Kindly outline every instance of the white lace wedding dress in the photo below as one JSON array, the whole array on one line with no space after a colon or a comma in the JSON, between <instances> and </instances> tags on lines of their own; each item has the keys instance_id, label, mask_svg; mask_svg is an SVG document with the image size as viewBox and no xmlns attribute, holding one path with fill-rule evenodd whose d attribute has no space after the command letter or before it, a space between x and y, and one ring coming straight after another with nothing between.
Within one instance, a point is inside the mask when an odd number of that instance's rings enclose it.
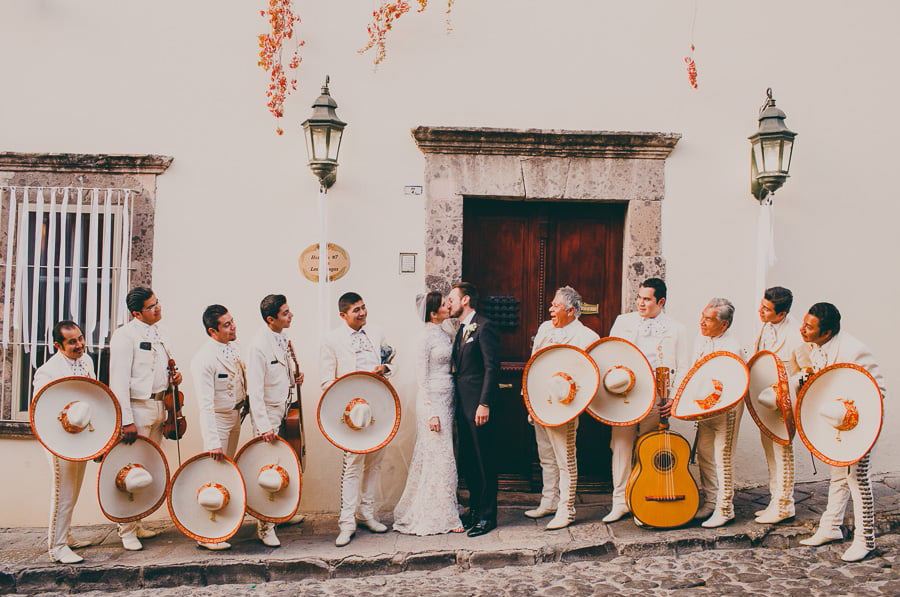
<instances>
[{"instance_id":1,"label":"white lace wedding dress","mask_svg":"<svg viewBox=\"0 0 900 597\"><path fill-rule=\"evenodd\" d=\"M457 499L457 470L453 449L452 431L454 407L453 400L453 381L450 370L452 347L451 339L437 324L427 323L419 348L417 361L416 440L405 489L394 511L394 531L421 536L446 533L461 527ZM435 415L440 419L440 432L429 430L428 420Z\"/></svg>"}]
</instances>

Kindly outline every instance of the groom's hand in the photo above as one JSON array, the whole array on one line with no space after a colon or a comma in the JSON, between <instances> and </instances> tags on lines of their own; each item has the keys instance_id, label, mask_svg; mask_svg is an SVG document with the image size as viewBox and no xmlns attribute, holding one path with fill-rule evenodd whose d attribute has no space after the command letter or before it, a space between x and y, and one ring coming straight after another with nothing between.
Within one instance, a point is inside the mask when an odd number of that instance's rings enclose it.
<instances>
[{"instance_id":1,"label":"groom's hand","mask_svg":"<svg viewBox=\"0 0 900 597\"><path fill-rule=\"evenodd\" d=\"M482 426L488 422L489 418L489 407L485 405L481 404L476 408L475 418L475 422L476 426Z\"/></svg>"}]
</instances>

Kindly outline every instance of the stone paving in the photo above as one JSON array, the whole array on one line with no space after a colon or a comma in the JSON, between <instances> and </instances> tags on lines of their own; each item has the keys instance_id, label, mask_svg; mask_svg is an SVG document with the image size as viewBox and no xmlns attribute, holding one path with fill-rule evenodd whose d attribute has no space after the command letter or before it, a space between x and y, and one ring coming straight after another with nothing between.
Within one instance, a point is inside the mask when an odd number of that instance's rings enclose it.
<instances>
[{"instance_id":1,"label":"stone paving","mask_svg":"<svg viewBox=\"0 0 900 597\"><path fill-rule=\"evenodd\" d=\"M155 522L150 526L162 532L158 538L145 540L142 552L124 552L112 525L75 528L75 537L93 539L97 544L80 551L87 561L75 566L56 565L47 558L45 528L0 529L0 593L109 591L189 585L194 592L197 586L266 583L266 590L278 590L279 583L362 577L392 586L394 575L420 571L438 571L452 575L461 571L526 566L513 574L528 578L532 569L573 564L575 572L613 565L600 579L613 578L625 561L661 557L659 566L684 566L679 562L728 562L794 552L799 561L808 560L815 550L797 548L799 539L810 534L826 502L827 482L797 485L797 519L774 526L754 524L752 512L767 504L767 489L759 488L740 491L735 500L737 520L721 529L706 530L695 526L666 532L640 528L627 519L607 526L598 520L609 508L609 495L580 495L576 522L566 530L544 531L545 521L531 521L521 514L538 500L535 495L503 494L498 531L474 539L455 534L430 537L411 537L392 532L378 536L361 529L349 547L335 548L336 518L333 514L310 515L304 524L279 529L282 548L266 548L255 537L255 523L249 517L227 552L210 552L199 548L167 523ZM878 532L883 535L900 530L900 473L877 477L875 484ZM711 581L715 584L753 583L731 577ZM641 577L640 583L657 583L654 588L665 588L659 579ZM836 562L843 546L822 548L837 555L827 561ZM886 542L894 554L897 541ZM753 574L752 567L734 574ZM412 580L411 590L423 587ZM747 550L753 547L778 549Z\"/></svg>"},{"instance_id":2,"label":"stone paving","mask_svg":"<svg viewBox=\"0 0 900 597\"><path fill-rule=\"evenodd\" d=\"M844 545L831 545L820 548L756 549L726 549L693 552L683 555L649 556L638 558L619 556L607 561L541 564L524 568L513 566L496 569L451 567L432 572L405 572L390 576L375 576L359 579L306 580L293 582L277 581L263 584L219 585L191 589L192 595L198 597L245 596L370 596L491 595L557 595L569 597L584 595L743 595L747 594L788 596L835 595L900 595L900 572L897 560L900 534L889 534L880 538L879 554L859 563L847 564L840 560ZM180 597L183 589L142 589L114 594L134 597ZM101 593L92 591L86 595L99 597Z\"/></svg>"}]
</instances>

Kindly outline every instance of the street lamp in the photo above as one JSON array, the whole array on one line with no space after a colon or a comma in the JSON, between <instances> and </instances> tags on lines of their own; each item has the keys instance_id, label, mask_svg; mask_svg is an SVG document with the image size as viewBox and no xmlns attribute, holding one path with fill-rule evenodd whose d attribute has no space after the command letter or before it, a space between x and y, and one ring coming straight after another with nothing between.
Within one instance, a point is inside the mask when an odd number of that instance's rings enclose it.
<instances>
[{"instance_id":1,"label":"street lamp","mask_svg":"<svg viewBox=\"0 0 900 597\"><path fill-rule=\"evenodd\" d=\"M312 105L313 111L311 115L302 125L304 129L309 167L318 178L323 189L328 189L333 185L336 179L336 171L338 164L338 156L343 130L346 124L338 118L335 111L337 104L330 94L329 87L330 77L326 76L325 83L321 89L321 94Z\"/></svg>"},{"instance_id":2,"label":"street lamp","mask_svg":"<svg viewBox=\"0 0 900 597\"><path fill-rule=\"evenodd\" d=\"M785 126L785 113L775 106L772 89L768 87L766 100L760 110L758 131L749 138L751 143L751 194L761 203L783 185L789 174L793 145L796 134Z\"/></svg>"}]
</instances>

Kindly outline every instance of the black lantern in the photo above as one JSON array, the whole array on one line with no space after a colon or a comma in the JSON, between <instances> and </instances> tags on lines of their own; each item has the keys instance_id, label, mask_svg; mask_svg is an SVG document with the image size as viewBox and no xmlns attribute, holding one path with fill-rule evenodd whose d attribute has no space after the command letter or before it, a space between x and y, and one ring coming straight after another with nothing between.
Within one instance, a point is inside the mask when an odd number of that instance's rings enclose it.
<instances>
[{"instance_id":1,"label":"black lantern","mask_svg":"<svg viewBox=\"0 0 900 597\"><path fill-rule=\"evenodd\" d=\"M767 91L767 98L760 110L758 132L749 138L751 142L751 193L760 203L782 186L789 175L794 140L797 134L787 128L784 123L786 116L782 110L776 107L771 87Z\"/></svg>"},{"instance_id":2,"label":"black lantern","mask_svg":"<svg viewBox=\"0 0 900 597\"><path fill-rule=\"evenodd\" d=\"M325 84L321 89L321 94L312 106L313 110L311 116L301 125L304 127L309 167L318 178L323 188L330 188L336 180L336 171L338 164L338 156L343 130L346 124L338 118L335 111L337 104L329 92L330 77L326 76Z\"/></svg>"}]
</instances>

